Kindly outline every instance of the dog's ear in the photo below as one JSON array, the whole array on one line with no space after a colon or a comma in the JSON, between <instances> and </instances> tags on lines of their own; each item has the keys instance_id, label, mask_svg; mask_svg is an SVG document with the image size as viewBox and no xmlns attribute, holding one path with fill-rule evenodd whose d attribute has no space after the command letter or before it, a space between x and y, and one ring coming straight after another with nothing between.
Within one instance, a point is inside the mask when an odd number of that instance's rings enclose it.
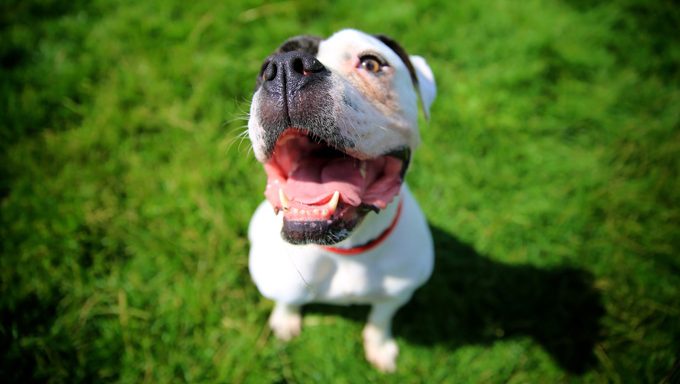
<instances>
[{"instance_id":1,"label":"dog's ear","mask_svg":"<svg viewBox=\"0 0 680 384\"><path fill-rule=\"evenodd\" d=\"M413 55L409 57L411 62L413 65L418 81L418 89L420 96L421 102L426 119L429 120L430 113L430 108L436 96L437 90L433 72L427 63L425 59L420 56Z\"/></svg>"}]
</instances>

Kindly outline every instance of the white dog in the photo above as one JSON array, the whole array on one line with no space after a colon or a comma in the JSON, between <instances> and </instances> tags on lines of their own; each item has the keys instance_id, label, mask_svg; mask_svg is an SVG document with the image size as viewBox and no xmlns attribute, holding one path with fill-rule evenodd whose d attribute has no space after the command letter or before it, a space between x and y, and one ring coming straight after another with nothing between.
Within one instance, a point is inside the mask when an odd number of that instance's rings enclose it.
<instances>
[{"instance_id":1,"label":"white dog","mask_svg":"<svg viewBox=\"0 0 680 384\"><path fill-rule=\"evenodd\" d=\"M255 155L267 172L266 199L255 212L249 227L251 275L261 294L276 302L269 324L278 338L288 341L301 331L300 305L313 302L344 304L360 303L373 305L363 335L366 358L381 371L394 371L398 348L391 334L391 322L394 314L430 276L433 266L433 244L427 223L417 203L403 181L412 150L420 143L417 122L419 94L426 117L436 92L433 75L425 60L417 56L408 56L398 44L384 36L373 36L354 30L342 30L325 40L309 36L300 36L288 40L264 61L252 101L248 126Z\"/></svg>"}]
</instances>

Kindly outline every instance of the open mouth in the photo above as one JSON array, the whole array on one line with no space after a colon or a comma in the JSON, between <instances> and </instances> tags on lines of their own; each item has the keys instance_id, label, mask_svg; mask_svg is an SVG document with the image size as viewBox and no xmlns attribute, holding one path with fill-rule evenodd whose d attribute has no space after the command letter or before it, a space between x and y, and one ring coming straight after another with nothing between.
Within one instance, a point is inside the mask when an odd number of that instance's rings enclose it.
<instances>
[{"instance_id":1,"label":"open mouth","mask_svg":"<svg viewBox=\"0 0 680 384\"><path fill-rule=\"evenodd\" d=\"M409 148L401 148L379 157L363 160L351 156L302 130L288 128L278 139L271 157L264 165L268 178L265 196L277 212L282 211L284 221L282 236L293 244L313 243L327 245L342 241L370 210L377 211L385 208L399 192L410 155Z\"/></svg>"}]
</instances>

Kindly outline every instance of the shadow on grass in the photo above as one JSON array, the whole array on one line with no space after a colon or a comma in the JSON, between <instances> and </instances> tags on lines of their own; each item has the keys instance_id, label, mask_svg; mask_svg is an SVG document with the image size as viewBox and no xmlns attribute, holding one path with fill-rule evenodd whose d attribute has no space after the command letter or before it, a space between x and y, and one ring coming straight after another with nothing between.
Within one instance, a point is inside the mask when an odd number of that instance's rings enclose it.
<instances>
[{"instance_id":1,"label":"shadow on grass","mask_svg":"<svg viewBox=\"0 0 680 384\"><path fill-rule=\"evenodd\" d=\"M398 312L394 324L394 334L411 342L425 345L444 344L452 349L471 344L491 344L496 341L514 337L530 337L542 346L564 370L577 374L583 373L595 363L593 349L600 336L600 319L604 312L599 293L593 286L593 276L582 269L567 267L544 269L528 265L510 265L491 260L440 228L431 225L436 251L436 266L430 281L415 294L413 299ZM366 309L346 308L315 305L307 309L313 312L337 313L363 323L366 313Z\"/></svg>"},{"instance_id":2,"label":"shadow on grass","mask_svg":"<svg viewBox=\"0 0 680 384\"><path fill-rule=\"evenodd\" d=\"M54 366L66 363L65 367L73 367L72 363L76 362L76 352L73 345L65 334L51 332L54 322L58 315L56 294L54 297L41 299L32 294L12 304L12 308L0 307L0 375L6 383L26 383L47 381L50 375L46 374L45 364ZM52 375L52 379L60 380Z\"/></svg>"}]
</instances>

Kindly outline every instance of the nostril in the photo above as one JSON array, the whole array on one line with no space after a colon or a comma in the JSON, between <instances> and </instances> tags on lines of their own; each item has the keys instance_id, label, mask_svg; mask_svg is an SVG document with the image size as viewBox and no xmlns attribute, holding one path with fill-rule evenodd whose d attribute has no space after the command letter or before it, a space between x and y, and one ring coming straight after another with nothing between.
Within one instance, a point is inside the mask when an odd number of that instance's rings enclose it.
<instances>
[{"instance_id":1,"label":"nostril","mask_svg":"<svg viewBox=\"0 0 680 384\"><path fill-rule=\"evenodd\" d=\"M297 73L301 74L305 74L305 71L304 64L301 58L297 57L295 58L294 58L291 64L292 69Z\"/></svg>"},{"instance_id":2,"label":"nostril","mask_svg":"<svg viewBox=\"0 0 680 384\"><path fill-rule=\"evenodd\" d=\"M317 73L315 72L320 72L324 70L325 68L323 64L315 58L314 58L311 63L307 66L307 71Z\"/></svg>"},{"instance_id":3,"label":"nostril","mask_svg":"<svg viewBox=\"0 0 680 384\"><path fill-rule=\"evenodd\" d=\"M269 81L273 80L276 76L277 70L276 64L272 61L269 61L263 65L262 74L262 79L265 81Z\"/></svg>"},{"instance_id":4,"label":"nostril","mask_svg":"<svg viewBox=\"0 0 680 384\"><path fill-rule=\"evenodd\" d=\"M296 57L291 60L290 64L293 71L297 73L302 75L307 76L313 73L317 73L323 71L325 68L321 62L312 57Z\"/></svg>"}]
</instances>

